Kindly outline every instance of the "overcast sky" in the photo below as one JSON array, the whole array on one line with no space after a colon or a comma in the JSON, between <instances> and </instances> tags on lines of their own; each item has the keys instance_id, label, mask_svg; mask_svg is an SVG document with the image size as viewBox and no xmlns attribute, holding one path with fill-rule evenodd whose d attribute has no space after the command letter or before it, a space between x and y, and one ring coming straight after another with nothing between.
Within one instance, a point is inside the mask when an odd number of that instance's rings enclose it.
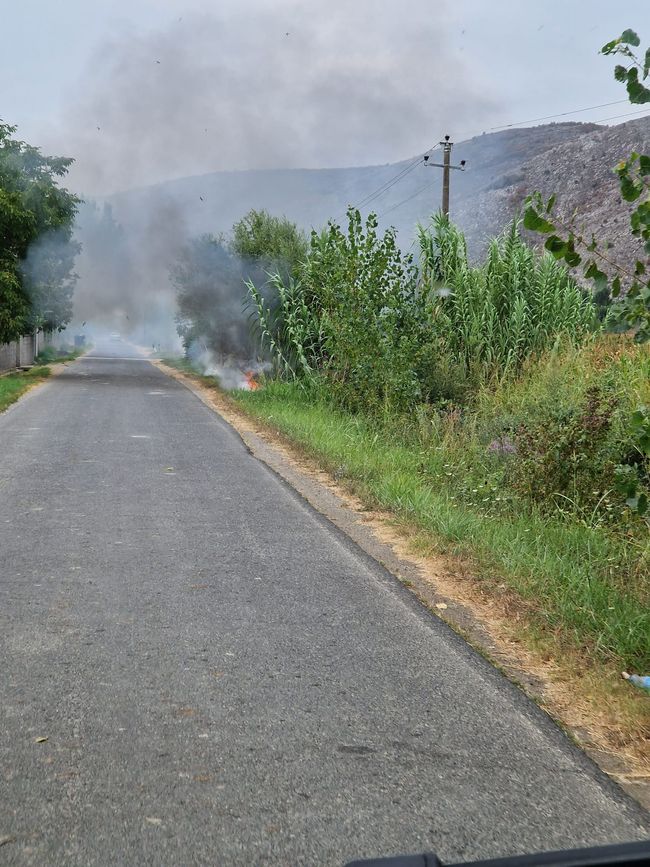
<instances>
[{"instance_id":1,"label":"overcast sky","mask_svg":"<svg viewBox=\"0 0 650 867\"><path fill-rule=\"evenodd\" d=\"M644 44L650 43L650 3L616 4L608 0L549 0L534 4L519 0L329 0L322 2L287 0L93 0L20 0L2 13L3 47L0 56L0 118L19 126L19 136L48 151L76 157L71 185L82 193L95 194L213 170L279 167L323 167L393 162L422 152L447 132L458 140L494 127L625 98L625 90L612 79L612 60L598 55L598 47L627 27L638 29ZM575 119L599 120L634 110L625 103L575 115Z\"/></svg>"}]
</instances>

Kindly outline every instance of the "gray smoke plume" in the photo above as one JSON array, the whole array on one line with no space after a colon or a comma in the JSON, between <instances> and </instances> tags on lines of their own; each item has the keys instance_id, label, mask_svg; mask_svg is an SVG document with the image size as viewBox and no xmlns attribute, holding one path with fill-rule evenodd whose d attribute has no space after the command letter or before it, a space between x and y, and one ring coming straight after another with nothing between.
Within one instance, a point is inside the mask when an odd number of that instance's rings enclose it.
<instances>
[{"instance_id":1,"label":"gray smoke plume","mask_svg":"<svg viewBox=\"0 0 650 867\"><path fill-rule=\"evenodd\" d=\"M409 156L434 142L452 118L457 129L492 117L495 106L491 96L475 88L451 54L445 3L416 0L406 10L384 0L359 0L354 5L338 0L319 6L287 0L274 4L252 0L243 5L228 2L212 13L188 12L149 33L122 32L105 40L76 90L61 128L48 136L48 147L75 156L69 184L83 195L99 199L98 211L92 205L81 211L77 236L85 247L77 267L80 276L75 301L75 320L96 322L137 337L145 343L169 342L173 333L174 293L168 274L192 237L204 232L220 233L252 207L265 207L262 175L252 175L246 186L246 201L239 201L241 186L222 175L216 202L198 184L195 195L176 196L173 183L141 189L137 195L113 195L118 191L164 182L171 178L227 170L361 165ZM310 213L293 214L290 202L322 196L327 217L327 189L306 193L303 188L284 198L284 213L309 229ZM108 194L114 209L111 218L102 210Z\"/></svg>"},{"instance_id":2,"label":"gray smoke plume","mask_svg":"<svg viewBox=\"0 0 650 867\"><path fill-rule=\"evenodd\" d=\"M76 93L60 136L60 147L78 158L71 177L88 194L106 193L176 177L220 170L365 165L404 158L436 140L450 121L455 129L480 126L496 109L492 96L470 81L452 52L453 38L447 31L446 3L411 2L407 7L381 0L360 0L353 4L337 0L318 6L285 0L274 5L258 1L241 4L227 3L212 14L188 13L157 31L145 34L121 33L98 49Z\"/></svg>"},{"instance_id":3,"label":"gray smoke plume","mask_svg":"<svg viewBox=\"0 0 650 867\"><path fill-rule=\"evenodd\" d=\"M80 206L76 224L76 237L81 245L81 252L77 259L76 269L79 276L74 299L75 325L86 322L90 331L117 331L146 346L159 345L168 351L180 345L174 326L175 300L168 274L181 250L186 237L181 212L173 203L159 200L155 209L134 207L125 212L126 221L118 221L109 202L99 204L89 200Z\"/></svg>"}]
</instances>

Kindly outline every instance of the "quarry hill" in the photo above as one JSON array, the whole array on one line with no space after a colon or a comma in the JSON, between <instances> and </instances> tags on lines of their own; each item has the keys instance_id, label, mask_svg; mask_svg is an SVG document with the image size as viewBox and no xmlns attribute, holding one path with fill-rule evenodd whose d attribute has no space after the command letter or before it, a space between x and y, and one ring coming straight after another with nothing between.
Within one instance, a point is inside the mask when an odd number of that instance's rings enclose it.
<instances>
[{"instance_id":1,"label":"quarry hill","mask_svg":"<svg viewBox=\"0 0 650 867\"><path fill-rule=\"evenodd\" d=\"M615 253L624 259L632 258L617 182L611 168L633 149L647 153L650 148L650 116L609 127L588 123L557 123L486 134L454 144L453 161L467 160L467 171L452 173L451 216L467 234L471 252L477 255L487 240L507 224L528 193L539 188L546 195L557 193L560 212L570 213L577 207L584 218L585 230L603 233L614 242ZM419 154L401 162L377 166L314 170L300 169L219 172L180 179L117 194L111 198L116 218L126 227L145 229L155 213L157 221L166 215L187 235L226 232L247 210L254 208L289 217L307 229L324 225L328 219L343 219L348 205L361 203L400 172L413 167L381 195L361 207L362 212L378 212L382 225L396 225L403 245L410 243L416 222L425 220L440 205L442 170L417 162ZM431 162L441 162L440 148L431 153Z\"/></svg>"}]
</instances>

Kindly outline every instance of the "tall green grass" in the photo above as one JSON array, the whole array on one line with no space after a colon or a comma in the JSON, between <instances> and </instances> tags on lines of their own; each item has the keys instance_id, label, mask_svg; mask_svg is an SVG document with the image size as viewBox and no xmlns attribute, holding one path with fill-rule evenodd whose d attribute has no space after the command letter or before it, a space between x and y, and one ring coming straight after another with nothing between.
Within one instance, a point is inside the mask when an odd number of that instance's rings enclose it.
<instances>
[{"instance_id":1,"label":"tall green grass","mask_svg":"<svg viewBox=\"0 0 650 867\"><path fill-rule=\"evenodd\" d=\"M433 310L433 327L443 340L444 352L468 370L479 370L485 376L495 375L502 376L518 369L528 356L548 350L560 338L578 343L596 324L596 312L590 297L580 289L565 267L547 253L540 256L522 240L518 221L514 221L506 234L490 243L485 261L479 266L469 265L465 237L444 215L433 216L430 227L418 226L418 235L424 279L437 288Z\"/></svg>"}]
</instances>

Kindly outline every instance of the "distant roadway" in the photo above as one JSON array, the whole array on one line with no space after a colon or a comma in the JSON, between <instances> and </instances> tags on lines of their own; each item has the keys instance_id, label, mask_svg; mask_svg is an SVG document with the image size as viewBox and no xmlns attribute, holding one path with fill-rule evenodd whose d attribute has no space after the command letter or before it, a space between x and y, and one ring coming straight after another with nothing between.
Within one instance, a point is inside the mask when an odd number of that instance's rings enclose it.
<instances>
[{"instance_id":1,"label":"distant roadway","mask_svg":"<svg viewBox=\"0 0 650 867\"><path fill-rule=\"evenodd\" d=\"M647 815L617 789L528 699L247 451L239 437L188 390L116 341L96 349L0 416L0 864L151 865L339 865L355 857L432 849L447 861L650 837Z\"/></svg>"}]
</instances>

